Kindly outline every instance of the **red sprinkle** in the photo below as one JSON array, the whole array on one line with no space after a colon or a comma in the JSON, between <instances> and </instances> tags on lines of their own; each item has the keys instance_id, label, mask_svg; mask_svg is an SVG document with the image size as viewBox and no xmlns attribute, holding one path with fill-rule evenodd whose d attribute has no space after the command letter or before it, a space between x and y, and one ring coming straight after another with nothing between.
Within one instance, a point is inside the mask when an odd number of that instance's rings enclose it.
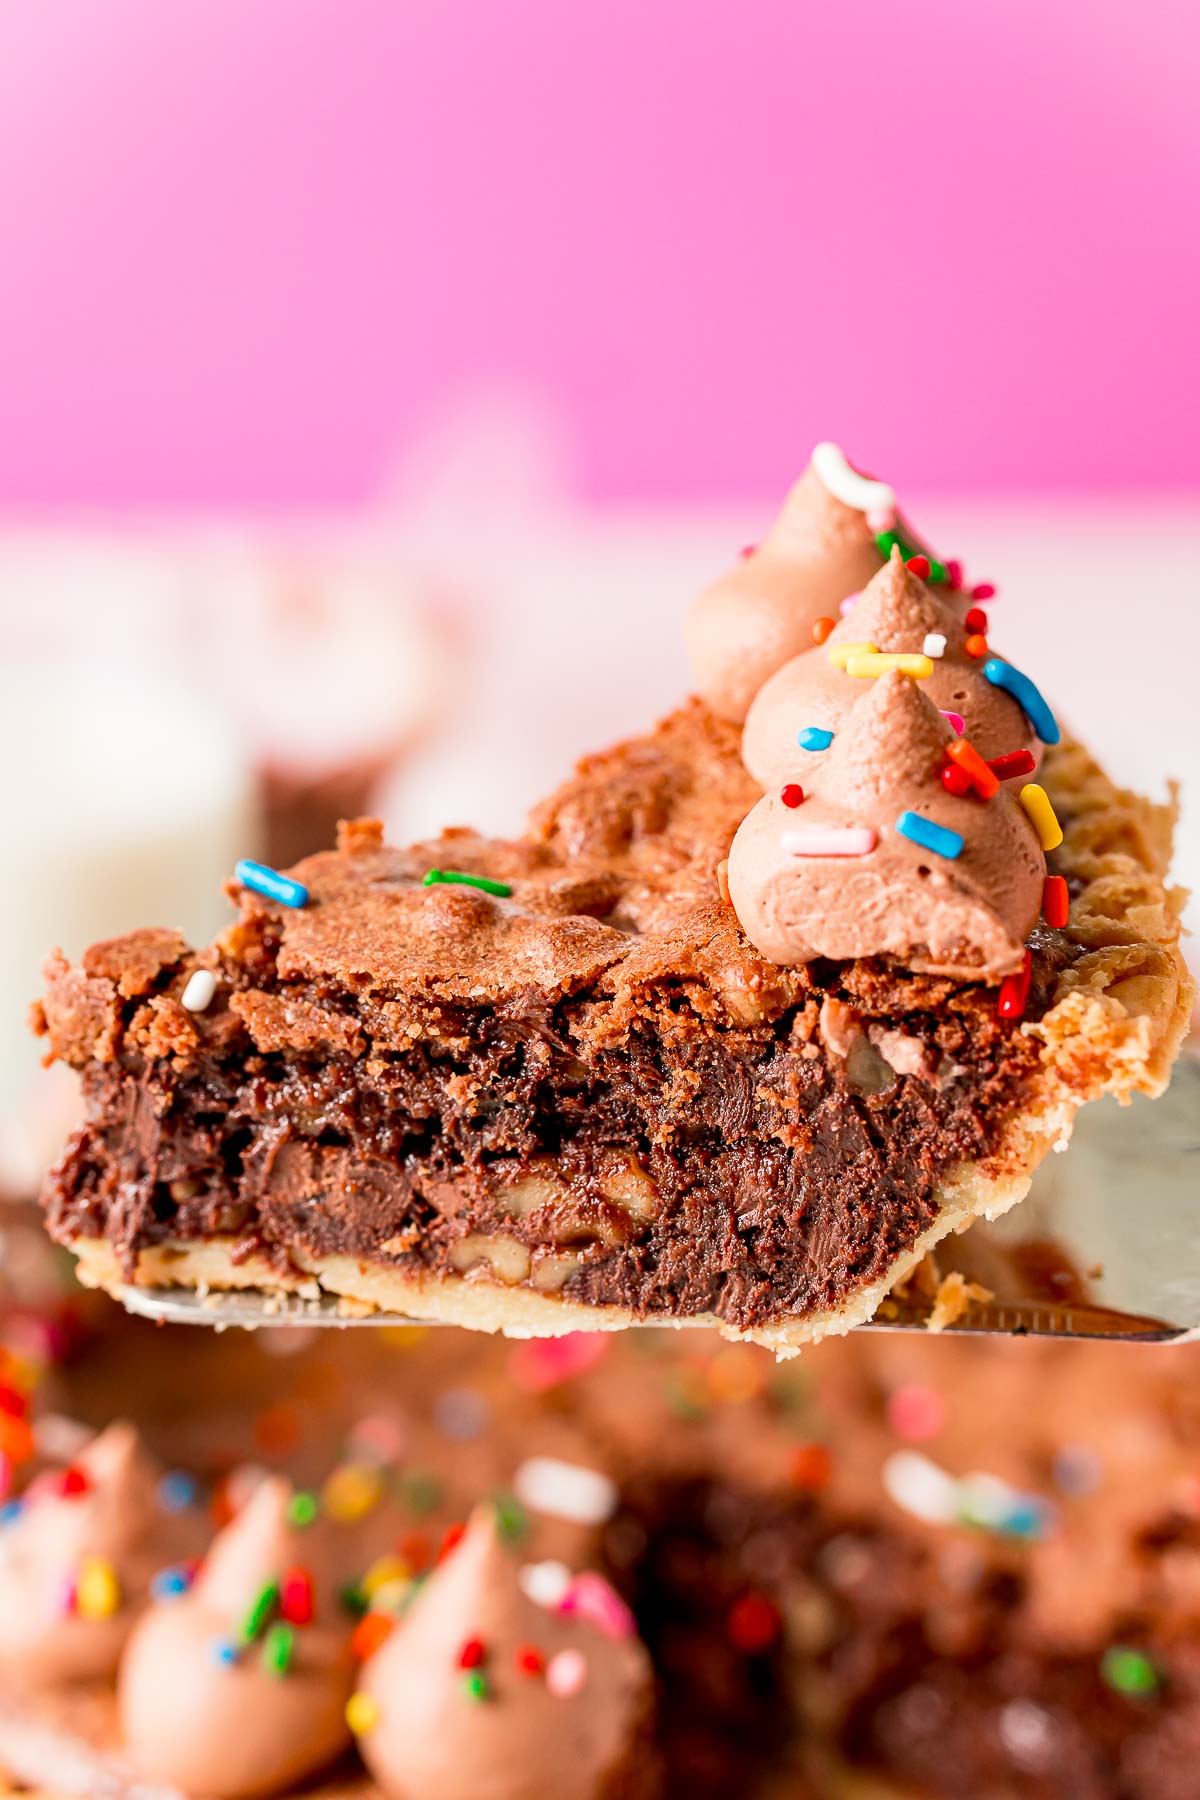
<instances>
[{"instance_id":1,"label":"red sprinkle","mask_svg":"<svg viewBox=\"0 0 1200 1800\"><path fill-rule=\"evenodd\" d=\"M400 1556L414 1571L422 1572L429 1566L433 1555L431 1543L426 1533L415 1531L402 1536L396 1547Z\"/></svg>"},{"instance_id":2,"label":"red sprinkle","mask_svg":"<svg viewBox=\"0 0 1200 1800\"><path fill-rule=\"evenodd\" d=\"M916 555L906 560L906 568L922 580L927 580L931 572L930 560L925 555Z\"/></svg>"},{"instance_id":3,"label":"red sprinkle","mask_svg":"<svg viewBox=\"0 0 1200 1800\"><path fill-rule=\"evenodd\" d=\"M964 797L969 793L971 786L970 780L964 771L951 762L947 762L941 767L940 776L943 785L949 793L957 797Z\"/></svg>"},{"instance_id":4,"label":"red sprinkle","mask_svg":"<svg viewBox=\"0 0 1200 1800\"><path fill-rule=\"evenodd\" d=\"M1023 1017L1027 1001L1031 977L1031 952L1026 948L1021 974L1006 977L1001 984L998 1003L998 1013L1001 1018L1013 1020Z\"/></svg>"},{"instance_id":5,"label":"red sprinkle","mask_svg":"<svg viewBox=\"0 0 1200 1800\"><path fill-rule=\"evenodd\" d=\"M987 615L980 607L971 607L967 612L964 619L964 626L968 633L986 633L988 626Z\"/></svg>"},{"instance_id":6,"label":"red sprinkle","mask_svg":"<svg viewBox=\"0 0 1200 1800\"><path fill-rule=\"evenodd\" d=\"M988 766L1001 782L1034 772L1036 765L1035 759L1030 751L1023 749L988 760Z\"/></svg>"},{"instance_id":7,"label":"red sprinkle","mask_svg":"<svg viewBox=\"0 0 1200 1800\"><path fill-rule=\"evenodd\" d=\"M770 1601L757 1593L746 1593L733 1603L727 1618L727 1634L734 1647L743 1654L752 1655L768 1650L778 1639L780 1632L780 1615Z\"/></svg>"},{"instance_id":8,"label":"red sprinkle","mask_svg":"<svg viewBox=\"0 0 1200 1800\"><path fill-rule=\"evenodd\" d=\"M314 1615L314 1601L312 1577L306 1569L296 1568L286 1572L281 1588L281 1613L285 1622L304 1627L311 1623Z\"/></svg>"},{"instance_id":9,"label":"red sprinkle","mask_svg":"<svg viewBox=\"0 0 1200 1800\"><path fill-rule=\"evenodd\" d=\"M453 1551L465 1534L466 1526L464 1522L458 1522L449 1526L444 1533L438 1552L437 1561L441 1561Z\"/></svg>"},{"instance_id":10,"label":"red sprinkle","mask_svg":"<svg viewBox=\"0 0 1200 1800\"><path fill-rule=\"evenodd\" d=\"M960 737L947 746L946 755L962 770L970 785L982 800L990 800L998 791L1000 783L997 776L965 737Z\"/></svg>"},{"instance_id":11,"label":"red sprinkle","mask_svg":"<svg viewBox=\"0 0 1200 1800\"><path fill-rule=\"evenodd\" d=\"M804 795L802 787L795 783L788 783L782 789L780 795L781 802L787 807L794 808L803 803Z\"/></svg>"},{"instance_id":12,"label":"red sprinkle","mask_svg":"<svg viewBox=\"0 0 1200 1800\"><path fill-rule=\"evenodd\" d=\"M973 585L970 591L970 598L974 601L983 601L993 598L997 592L995 584L985 582Z\"/></svg>"},{"instance_id":13,"label":"red sprinkle","mask_svg":"<svg viewBox=\"0 0 1200 1800\"><path fill-rule=\"evenodd\" d=\"M738 554L740 560L744 560L754 555L758 547L757 544L751 543L742 547Z\"/></svg>"},{"instance_id":14,"label":"red sprinkle","mask_svg":"<svg viewBox=\"0 0 1200 1800\"><path fill-rule=\"evenodd\" d=\"M833 1465L832 1457L827 1447L821 1443L811 1442L800 1446L794 1452L791 1463L791 1479L795 1486L807 1491L816 1491L825 1487L831 1477Z\"/></svg>"},{"instance_id":15,"label":"red sprinkle","mask_svg":"<svg viewBox=\"0 0 1200 1800\"><path fill-rule=\"evenodd\" d=\"M28 1401L20 1391L8 1384L0 1384L0 1413L15 1418L24 1418L28 1410Z\"/></svg>"},{"instance_id":16,"label":"red sprinkle","mask_svg":"<svg viewBox=\"0 0 1200 1800\"><path fill-rule=\"evenodd\" d=\"M824 644L835 627L836 621L832 618L824 616L814 621L811 631L813 642L818 646Z\"/></svg>"},{"instance_id":17,"label":"red sprinkle","mask_svg":"<svg viewBox=\"0 0 1200 1800\"><path fill-rule=\"evenodd\" d=\"M982 658L988 654L988 643L986 637L977 633L967 637L964 647L967 654L974 658Z\"/></svg>"},{"instance_id":18,"label":"red sprinkle","mask_svg":"<svg viewBox=\"0 0 1200 1800\"><path fill-rule=\"evenodd\" d=\"M60 1478L59 1491L65 1497L78 1497L90 1491L92 1484L86 1472L77 1466L73 1465L63 1470Z\"/></svg>"},{"instance_id":19,"label":"red sprinkle","mask_svg":"<svg viewBox=\"0 0 1200 1800\"><path fill-rule=\"evenodd\" d=\"M368 1612L356 1625L351 1638L351 1650L356 1660L365 1661L377 1651L388 1638L393 1630L395 1621L387 1614L380 1612Z\"/></svg>"},{"instance_id":20,"label":"red sprinkle","mask_svg":"<svg viewBox=\"0 0 1200 1800\"><path fill-rule=\"evenodd\" d=\"M1044 884L1042 909L1045 922L1053 928L1061 928L1067 924L1069 913L1069 893L1066 881L1062 876L1055 875L1047 877Z\"/></svg>"},{"instance_id":21,"label":"red sprinkle","mask_svg":"<svg viewBox=\"0 0 1200 1800\"><path fill-rule=\"evenodd\" d=\"M542 1673L544 1666L544 1659L540 1651L533 1645L519 1645L515 1652L515 1664L518 1672L524 1676L533 1677Z\"/></svg>"},{"instance_id":22,"label":"red sprinkle","mask_svg":"<svg viewBox=\"0 0 1200 1800\"><path fill-rule=\"evenodd\" d=\"M460 1649L458 1661L461 1669L468 1670L481 1666L485 1660L486 1652L483 1640L477 1637L467 1640Z\"/></svg>"}]
</instances>

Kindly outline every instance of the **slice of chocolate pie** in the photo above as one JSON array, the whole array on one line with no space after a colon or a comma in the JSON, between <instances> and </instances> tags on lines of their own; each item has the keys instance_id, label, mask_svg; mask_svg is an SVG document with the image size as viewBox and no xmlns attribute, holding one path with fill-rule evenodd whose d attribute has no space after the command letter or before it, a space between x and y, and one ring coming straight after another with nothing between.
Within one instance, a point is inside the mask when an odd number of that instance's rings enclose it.
<instances>
[{"instance_id":1,"label":"slice of chocolate pie","mask_svg":"<svg viewBox=\"0 0 1200 1800\"><path fill-rule=\"evenodd\" d=\"M518 1335L656 1322L705 1323L785 1349L859 1323L944 1234L1019 1200L1040 1157L1067 1138L1077 1106L1105 1092L1160 1091L1181 1037L1191 990L1178 949L1177 896L1164 886L1172 813L1115 788L1082 749L1064 739L1035 685L990 649L980 595L922 549L880 483L867 482L824 446L765 544L696 605L690 640L702 692L647 735L587 760L511 843L453 830L429 845L393 850L369 820L343 826L337 849L305 859L271 896L237 884L238 921L199 953L170 930L145 931L92 947L77 968L55 956L35 1024L82 1075L88 1114L46 1184L46 1217L89 1283L236 1286L319 1294Z\"/></svg>"}]
</instances>

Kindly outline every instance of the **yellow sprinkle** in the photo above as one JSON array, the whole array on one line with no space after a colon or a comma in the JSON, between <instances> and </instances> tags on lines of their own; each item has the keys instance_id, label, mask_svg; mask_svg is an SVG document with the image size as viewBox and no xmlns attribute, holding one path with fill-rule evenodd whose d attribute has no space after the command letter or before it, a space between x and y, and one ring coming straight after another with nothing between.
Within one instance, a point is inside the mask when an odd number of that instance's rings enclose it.
<instances>
[{"instance_id":1,"label":"yellow sprinkle","mask_svg":"<svg viewBox=\"0 0 1200 1800\"><path fill-rule=\"evenodd\" d=\"M372 1511L382 1497L384 1480L378 1471L365 1466L347 1463L334 1469L323 1485L321 1498L324 1512L338 1523L355 1523Z\"/></svg>"},{"instance_id":2,"label":"yellow sprinkle","mask_svg":"<svg viewBox=\"0 0 1200 1800\"><path fill-rule=\"evenodd\" d=\"M404 1559L395 1555L386 1555L377 1559L367 1570L360 1583L362 1591L368 1599L372 1599L387 1585L407 1583L411 1580L412 1571Z\"/></svg>"},{"instance_id":3,"label":"yellow sprinkle","mask_svg":"<svg viewBox=\"0 0 1200 1800\"><path fill-rule=\"evenodd\" d=\"M827 653L829 662L839 668L846 668L849 657L862 653L877 654L877 647L872 643L842 643L828 646Z\"/></svg>"},{"instance_id":4,"label":"yellow sprinkle","mask_svg":"<svg viewBox=\"0 0 1200 1800\"><path fill-rule=\"evenodd\" d=\"M115 1570L110 1562L101 1557L89 1556L82 1560L76 1582L75 1595L77 1612L80 1617L94 1621L109 1618L119 1610L121 1603L120 1584Z\"/></svg>"},{"instance_id":5,"label":"yellow sprinkle","mask_svg":"<svg viewBox=\"0 0 1200 1800\"><path fill-rule=\"evenodd\" d=\"M1037 834L1042 848L1045 852L1055 849L1062 843L1064 835L1049 797L1039 784L1029 783L1020 789L1019 799Z\"/></svg>"},{"instance_id":6,"label":"yellow sprinkle","mask_svg":"<svg viewBox=\"0 0 1200 1800\"><path fill-rule=\"evenodd\" d=\"M375 1727L379 1720L379 1708L373 1699L364 1692L357 1692L346 1702L345 1713L346 1723L354 1736L361 1736Z\"/></svg>"},{"instance_id":7,"label":"yellow sprinkle","mask_svg":"<svg viewBox=\"0 0 1200 1800\"><path fill-rule=\"evenodd\" d=\"M847 673L854 677L876 677L894 669L916 679L926 679L933 673L933 660L922 653L897 653L859 652L849 658L846 664Z\"/></svg>"}]
</instances>

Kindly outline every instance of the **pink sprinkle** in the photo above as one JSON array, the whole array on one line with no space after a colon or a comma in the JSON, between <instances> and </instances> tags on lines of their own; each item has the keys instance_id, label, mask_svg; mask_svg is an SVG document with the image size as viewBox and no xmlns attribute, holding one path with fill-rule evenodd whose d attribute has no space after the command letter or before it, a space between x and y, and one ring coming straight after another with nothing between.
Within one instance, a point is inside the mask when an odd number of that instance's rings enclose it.
<instances>
[{"instance_id":1,"label":"pink sprinkle","mask_svg":"<svg viewBox=\"0 0 1200 1800\"><path fill-rule=\"evenodd\" d=\"M738 554L739 560L744 560L754 555L758 547L757 544L752 543L742 547Z\"/></svg>"},{"instance_id":2,"label":"pink sprinkle","mask_svg":"<svg viewBox=\"0 0 1200 1800\"><path fill-rule=\"evenodd\" d=\"M568 1698L580 1692L586 1683L587 1667L583 1654L578 1649L565 1649L555 1654L547 1666L545 1677L547 1688L555 1698Z\"/></svg>"},{"instance_id":3,"label":"pink sprinkle","mask_svg":"<svg viewBox=\"0 0 1200 1800\"><path fill-rule=\"evenodd\" d=\"M561 1612L581 1617L613 1639L629 1638L634 1634L635 1622L629 1608L608 1582L598 1574L586 1571L574 1577L560 1605Z\"/></svg>"},{"instance_id":4,"label":"pink sprinkle","mask_svg":"<svg viewBox=\"0 0 1200 1800\"><path fill-rule=\"evenodd\" d=\"M895 527L897 514L895 508L876 508L866 512L865 516L867 524L870 530L877 533L889 531Z\"/></svg>"},{"instance_id":5,"label":"pink sprinkle","mask_svg":"<svg viewBox=\"0 0 1200 1800\"><path fill-rule=\"evenodd\" d=\"M894 1390L887 1403L887 1417L890 1428L900 1437L912 1442L928 1441L939 1433L945 1424L946 1410L942 1396L932 1389L916 1385L910 1385Z\"/></svg>"},{"instance_id":6,"label":"pink sprinkle","mask_svg":"<svg viewBox=\"0 0 1200 1800\"><path fill-rule=\"evenodd\" d=\"M981 601L994 598L996 594L996 586L991 583L985 582L976 584L970 589L970 599L977 601Z\"/></svg>"},{"instance_id":7,"label":"pink sprinkle","mask_svg":"<svg viewBox=\"0 0 1200 1800\"><path fill-rule=\"evenodd\" d=\"M575 1332L557 1338L531 1339L515 1347L509 1361L509 1372L515 1384L528 1393L539 1393L547 1391L595 1366L607 1353L611 1346L611 1335L603 1333Z\"/></svg>"},{"instance_id":8,"label":"pink sprinkle","mask_svg":"<svg viewBox=\"0 0 1200 1800\"><path fill-rule=\"evenodd\" d=\"M964 578L964 571L962 562L956 559L951 559L945 563L947 574L947 584L950 590L956 592L962 589Z\"/></svg>"},{"instance_id":9,"label":"pink sprinkle","mask_svg":"<svg viewBox=\"0 0 1200 1800\"><path fill-rule=\"evenodd\" d=\"M77 1591L75 1577L68 1577L63 1584L60 1596L60 1609L62 1616L71 1616L77 1611Z\"/></svg>"},{"instance_id":10,"label":"pink sprinkle","mask_svg":"<svg viewBox=\"0 0 1200 1800\"><path fill-rule=\"evenodd\" d=\"M825 827L814 826L782 833L780 846L786 854L803 857L842 856L856 856L870 854L876 847L878 840L876 831L869 826L849 827Z\"/></svg>"},{"instance_id":11,"label":"pink sprinkle","mask_svg":"<svg viewBox=\"0 0 1200 1800\"><path fill-rule=\"evenodd\" d=\"M957 712L940 709L943 715L951 724L957 735L962 736L965 730L965 722L963 716Z\"/></svg>"},{"instance_id":12,"label":"pink sprinkle","mask_svg":"<svg viewBox=\"0 0 1200 1800\"><path fill-rule=\"evenodd\" d=\"M859 598L861 590L849 595L842 600L839 605L839 613L844 617L849 613Z\"/></svg>"}]
</instances>

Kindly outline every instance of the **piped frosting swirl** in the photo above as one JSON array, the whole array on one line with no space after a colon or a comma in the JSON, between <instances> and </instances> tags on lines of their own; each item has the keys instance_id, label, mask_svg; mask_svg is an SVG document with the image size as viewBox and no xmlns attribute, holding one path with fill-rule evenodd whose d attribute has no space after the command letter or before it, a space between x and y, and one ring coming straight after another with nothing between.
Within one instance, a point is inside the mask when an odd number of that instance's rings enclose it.
<instances>
[{"instance_id":1,"label":"piped frosting swirl","mask_svg":"<svg viewBox=\"0 0 1200 1800\"><path fill-rule=\"evenodd\" d=\"M498 1800L594 1800L629 1763L627 1793L641 1792L632 1771L649 1718L653 1688L649 1659L622 1604L595 1575L587 1578L606 1599L602 1606L579 1589L579 1604L550 1609L537 1605L522 1589L517 1561L501 1535L493 1506L476 1510L462 1539L423 1586L406 1616L364 1667L356 1701L363 1722L360 1749L377 1783L394 1800L478 1800L484 1793Z\"/></svg>"}]
</instances>

